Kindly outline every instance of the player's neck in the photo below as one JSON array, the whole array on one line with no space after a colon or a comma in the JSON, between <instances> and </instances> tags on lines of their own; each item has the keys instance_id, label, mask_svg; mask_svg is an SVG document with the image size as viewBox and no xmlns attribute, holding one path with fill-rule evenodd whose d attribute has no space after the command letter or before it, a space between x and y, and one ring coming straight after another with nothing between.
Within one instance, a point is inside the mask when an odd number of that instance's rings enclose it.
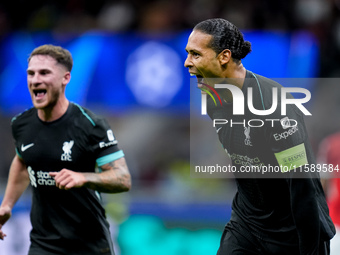
<instances>
[{"instance_id":1,"label":"player's neck","mask_svg":"<svg viewBox=\"0 0 340 255\"><path fill-rule=\"evenodd\" d=\"M60 118L65 114L67 110L69 105L69 101L65 98L63 99L58 101L55 105L41 109L38 109L38 117L43 121L47 122L51 122L56 120Z\"/></svg>"},{"instance_id":2,"label":"player's neck","mask_svg":"<svg viewBox=\"0 0 340 255\"><path fill-rule=\"evenodd\" d=\"M242 63L236 64L238 63L232 62L231 65L229 65L224 75L228 80L230 82L234 85L242 89L246 74L246 70L243 65Z\"/></svg>"},{"instance_id":3,"label":"player's neck","mask_svg":"<svg viewBox=\"0 0 340 255\"><path fill-rule=\"evenodd\" d=\"M246 74L246 70L242 64L243 63L238 64L232 61L231 65L229 65L224 74L225 79L226 79L228 84L230 84L234 85L239 88L242 89L245 80ZM231 92L228 90L222 90L218 93L221 93L221 95L225 102L231 102L233 101Z\"/></svg>"}]
</instances>

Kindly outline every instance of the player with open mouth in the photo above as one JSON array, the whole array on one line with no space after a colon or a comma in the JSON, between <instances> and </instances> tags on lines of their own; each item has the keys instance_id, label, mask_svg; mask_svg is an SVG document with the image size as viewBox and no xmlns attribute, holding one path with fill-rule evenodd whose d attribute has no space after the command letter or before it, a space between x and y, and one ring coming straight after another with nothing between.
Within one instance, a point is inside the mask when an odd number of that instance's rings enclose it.
<instances>
[{"instance_id":1,"label":"player with open mouth","mask_svg":"<svg viewBox=\"0 0 340 255\"><path fill-rule=\"evenodd\" d=\"M278 108L268 117L256 115L249 108L241 115L233 115L233 100L237 100L230 89L217 91L223 99L221 105L215 105L212 98L207 99L207 112L213 121L232 117L237 125L215 125L220 142L230 158L235 169L235 180L237 184L237 190L232 203L232 212L230 220L225 227L217 255L272 254L287 254L292 255L313 254L324 255L330 252L329 241L334 235L335 229L330 217L326 201L318 174L311 174L306 166L315 164L313 153L308 137L302 114L295 105L289 105L285 116L281 116L281 101L279 96ZM251 88L254 109L266 110L272 107L272 88L281 91L282 86L274 81L247 70L243 65L241 60L251 52L251 43L244 40L243 35L236 26L226 20L217 18L203 21L196 25L188 39L186 50L188 54L184 64L188 69L189 73L197 77L200 90L204 84L213 88L217 84L229 84L231 88L239 91L247 99L248 88ZM256 170L262 168L282 170L271 174L262 176L254 172L241 172L244 167ZM244 126L254 119L261 120L264 124L260 127ZM293 128L285 122L290 119L296 120L297 126ZM264 122L266 117L272 120L282 120L274 122ZM303 174L296 174L300 170Z\"/></svg>"}]
</instances>

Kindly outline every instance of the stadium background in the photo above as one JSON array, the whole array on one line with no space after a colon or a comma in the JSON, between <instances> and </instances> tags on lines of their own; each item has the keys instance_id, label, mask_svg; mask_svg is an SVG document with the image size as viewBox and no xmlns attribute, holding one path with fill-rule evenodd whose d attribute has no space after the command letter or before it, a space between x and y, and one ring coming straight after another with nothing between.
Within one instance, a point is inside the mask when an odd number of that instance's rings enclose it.
<instances>
[{"instance_id":1,"label":"stadium background","mask_svg":"<svg viewBox=\"0 0 340 255\"><path fill-rule=\"evenodd\" d=\"M308 106L313 116L306 119L312 144L315 150L323 137L340 129L338 113L340 89L336 79L340 74L339 56L340 50L340 0L306 0L272 1L268 0L244 1L199 0L145 1L130 0L114 1L103 0L93 1L27 1L0 3L0 197L4 194L9 166L14 154L14 149L9 122L13 116L31 106L26 84L27 57L34 47L46 43L58 44L69 49L74 57L74 68L71 81L67 88L68 98L107 118L110 122L124 152L133 178L133 187L130 193L104 196L107 212L111 219L113 236L117 242L118 254L126 255L159 254L215 254L223 228L230 215L230 202L235 191L233 179L195 178L190 177L190 141L193 129L201 136L193 135L199 139L217 142L215 137L208 135L204 125L190 127L190 121L204 118L199 116L190 116L190 107L200 107L198 103L190 102L190 78L183 64L186 57L185 47L187 38L196 23L207 18L220 17L230 20L245 33L245 39L253 43L253 52L243 61L246 68L264 76L284 78L323 78L305 86L313 94ZM7 240L0 243L1 254L17 255L26 254L28 244L30 193L29 188L14 209L13 217L3 228L8 235Z\"/></svg>"}]
</instances>

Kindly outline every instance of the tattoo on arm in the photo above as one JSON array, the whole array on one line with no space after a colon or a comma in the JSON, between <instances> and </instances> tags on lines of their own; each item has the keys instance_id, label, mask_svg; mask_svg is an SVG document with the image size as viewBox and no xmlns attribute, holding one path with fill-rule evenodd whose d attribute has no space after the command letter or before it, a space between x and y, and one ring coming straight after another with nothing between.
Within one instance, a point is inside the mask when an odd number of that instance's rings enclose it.
<instances>
[{"instance_id":1,"label":"tattoo on arm","mask_svg":"<svg viewBox=\"0 0 340 255\"><path fill-rule=\"evenodd\" d=\"M87 181L85 185L86 187L106 193L115 193L124 192L129 190L131 186L131 177L124 157L106 164L100 167L102 171L101 173L86 173L84 174Z\"/></svg>"}]
</instances>

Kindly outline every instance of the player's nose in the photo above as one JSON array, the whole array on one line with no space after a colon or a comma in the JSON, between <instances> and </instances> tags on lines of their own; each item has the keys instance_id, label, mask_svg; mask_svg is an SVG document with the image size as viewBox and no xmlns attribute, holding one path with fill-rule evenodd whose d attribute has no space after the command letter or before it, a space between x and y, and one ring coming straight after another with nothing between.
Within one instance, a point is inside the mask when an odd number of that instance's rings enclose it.
<instances>
[{"instance_id":1,"label":"player's nose","mask_svg":"<svg viewBox=\"0 0 340 255\"><path fill-rule=\"evenodd\" d=\"M40 75L38 74L34 74L30 79L31 83L34 84L40 84L41 82Z\"/></svg>"},{"instance_id":2,"label":"player's nose","mask_svg":"<svg viewBox=\"0 0 340 255\"><path fill-rule=\"evenodd\" d=\"M187 69L188 68L193 66L190 55L188 53L188 55L184 63L184 65Z\"/></svg>"}]
</instances>

